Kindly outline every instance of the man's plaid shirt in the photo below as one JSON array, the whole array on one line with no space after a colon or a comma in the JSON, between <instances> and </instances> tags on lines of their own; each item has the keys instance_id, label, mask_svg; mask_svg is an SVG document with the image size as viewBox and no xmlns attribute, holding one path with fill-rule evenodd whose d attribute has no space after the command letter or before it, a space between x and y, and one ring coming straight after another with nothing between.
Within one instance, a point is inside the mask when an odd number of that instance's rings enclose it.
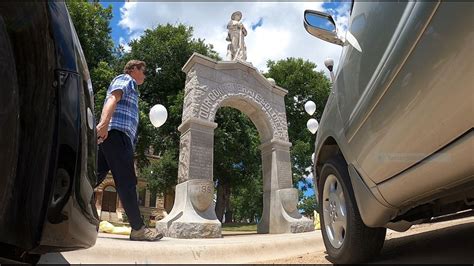
<instances>
[{"instance_id":1,"label":"man's plaid shirt","mask_svg":"<svg viewBox=\"0 0 474 266\"><path fill-rule=\"evenodd\" d=\"M112 81L107 91L107 95L105 103L113 91L122 90L122 95L121 99L118 103L110 121L108 130L115 129L124 132L130 139L133 146L135 146L137 129L139 120L138 99L137 83L129 74L121 74Z\"/></svg>"}]
</instances>

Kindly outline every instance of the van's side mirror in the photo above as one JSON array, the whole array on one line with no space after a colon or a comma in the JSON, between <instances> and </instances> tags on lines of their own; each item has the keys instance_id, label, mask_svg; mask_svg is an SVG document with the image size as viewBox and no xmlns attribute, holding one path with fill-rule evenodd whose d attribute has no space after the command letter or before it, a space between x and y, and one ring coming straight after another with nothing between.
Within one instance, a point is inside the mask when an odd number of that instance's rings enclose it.
<instances>
[{"instance_id":1,"label":"van's side mirror","mask_svg":"<svg viewBox=\"0 0 474 266\"><path fill-rule=\"evenodd\" d=\"M316 37L325 41L342 46L345 45L343 41L337 37L336 31L336 27L335 23L333 19L330 15L323 12L311 10L305 10L304 15L304 26L307 32Z\"/></svg>"}]
</instances>

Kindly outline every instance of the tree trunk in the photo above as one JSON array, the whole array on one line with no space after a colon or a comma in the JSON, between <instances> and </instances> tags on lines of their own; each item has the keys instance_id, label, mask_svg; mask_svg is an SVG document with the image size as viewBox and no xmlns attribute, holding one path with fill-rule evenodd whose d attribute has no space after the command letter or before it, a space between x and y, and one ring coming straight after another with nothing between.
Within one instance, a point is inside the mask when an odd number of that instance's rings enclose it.
<instances>
[{"instance_id":1,"label":"tree trunk","mask_svg":"<svg viewBox=\"0 0 474 266\"><path fill-rule=\"evenodd\" d=\"M231 193L231 189L229 184L226 184L225 187L225 198L226 202L225 207L226 211L225 212L225 223L232 223L233 221L233 213L231 208L230 199Z\"/></svg>"},{"instance_id":2,"label":"tree trunk","mask_svg":"<svg viewBox=\"0 0 474 266\"><path fill-rule=\"evenodd\" d=\"M225 189L223 184L221 183L223 182L218 182L217 189L217 196L215 210L216 215L218 220L222 223L224 213L226 205L225 198Z\"/></svg>"}]
</instances>

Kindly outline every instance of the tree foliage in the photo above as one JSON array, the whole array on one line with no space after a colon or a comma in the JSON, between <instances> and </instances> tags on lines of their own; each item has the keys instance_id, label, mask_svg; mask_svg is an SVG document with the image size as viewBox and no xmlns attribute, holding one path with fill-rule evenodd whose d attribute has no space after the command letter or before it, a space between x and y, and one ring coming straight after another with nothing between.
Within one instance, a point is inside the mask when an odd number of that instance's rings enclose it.
<instances>
[{"instance_id":1,"label":"tree foliage","mask_svg":"<svg viewBox=\"0 0 474 266\"><path fill-rule=\"evenodd\" d=\"M97 66L90 70L91 79L95 93L95 113L97 120L101 118L100 117L105 98L108 87L113 78L116 76L116 73L110 65L106 62L100 61Z\"/></svg>"},{"instance_id":2,"label":"tree foliage","mask_svg":"<svg viewBox=\"0 0 474 266\"><path fill-rule=\"evenodd\" d=\"M232 192L230 199L230 204L232 208L232 214L234 222L238 222L245 223L245 222L254 223L258 222L261 218L262 213L263 209L263 180L260 172L256 173L249 178L247 182L238 186L233 187Z\"/></svg>"},{"instance_id":3,"label":"tree foliage","mask_svg":"<svg viewBox=\"0 0 474 266\"><path fill-rule=\"evenodd\" d=\"M175 159L177 154L173 154L177 150L167 149L162 155L159 159L152 159L148 165L140 169L139 174L140 177L145 178L148 182L148 186L150 189L152 194L155 193L159 193L160 195L164 195L171 189L176 185L176 178L178 174L178 166Z\"/></svg>"},{"instance_id":4,"label":"tree foliage","mask_svg":"<svg viewBox=\"0 0 474 266\"><path fill-rule=\"evenodd\" d=\"M317 208L317 204L316 199L314 196L309 196L311 197L303 197L298 204L298 208L303 215L307 217L312 218L314 217L314 210L315 212Z\"/></svg>"},{"instance_id":5,"label":"tree foliage","mask_svg":"<svg viewBox=\"0 0 474 266\"><path fill-rule=\"evenodd\" d=\"M81 44L82 49L87 62L95 95L95 115L99 120L107 89L111 81L117 73L114 70L114 66L117 62L117 58L114 55L114 47L111 35L110 21L112 18L112 5L106 8L97 2L93 2L77 0L67 0L66 4Z\"/></svg>"},{"instance_id":6,"label":"tree foliage","mask_svg":"<svg viewBox=\"0 0 474 266\"><path fill-rule=\"evenodd\" d=\"M90 69L96 68L101 61L106 62L113 62L113 54L112 54L114 46L111 36L110 20L112 19L112 5L105 8L98 2L91 2L84 0L68 0L66 3L69 12L80 41L86 59Z\"/></svg>"}]
</instances>

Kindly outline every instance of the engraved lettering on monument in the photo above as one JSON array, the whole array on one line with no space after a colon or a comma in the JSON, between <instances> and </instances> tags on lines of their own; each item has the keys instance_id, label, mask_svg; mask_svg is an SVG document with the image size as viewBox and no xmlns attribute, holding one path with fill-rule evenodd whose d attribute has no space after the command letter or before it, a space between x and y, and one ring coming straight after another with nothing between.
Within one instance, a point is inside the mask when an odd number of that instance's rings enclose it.
<instances>
[{"instance_id":1,"label":"engraved lettering on monument","mask_svg":"<svg viewBox=\"0 0 474 266\"><path fill-rule=\"evenodd\" d=\"M190 133L188 132L181 138L180 145L179 163L178 172L178 182L180 183L185 181L188 179L189 167L189 159L190 155L189 151L190 141Z\"/></svg>"},{"instance_id":2,"label":"engraved lettering on monument","mask_svg":"<svg viewBox=\"0 0 474 266\"><path fill-rule=\"evenodd\" d=\"M219 108L221 103L226 99L233 97L237 97L247 99L256 104L264 113L270 121L272 129L274 133L274 137L281 140L288 141L286 118L284 112L277 112L272 103L259 93L253 89L245 87L241 84L231 83L225 83L216 88L212 87L208 89L208 93L203 96L199 109L199 118L209 121L213 121L218 108Z\"/></svg>"},{"instance_id":3,"label":"engraved lettering on monument","mask_svg":"<svg viewBox=\"0 0 474 266\"><path fill-rule=\"evenodd\" d=\"M279 186L284 188L291 187L291 163L289 162L280 162L278 165L278 169L279 177L278 175L279 182Z\"/></svg>"},{"instance_id":4,"label":"engraved lettering on monument","mask_svg":"<svg viewBox=\"0 0 474 266\"><path fill-rule=\"evenodd\" d=\"M187 78L185 86L185 98L184 102L183 111L182 122L191 117L197 117L199 105L202 98L206 93L208 88L200 84L197 75L196 70L192 69L187 75Z\"/></svg>"},{"instance_id":5,"label":"engraved lettering on monument","mask_svg":"<svg viewBox=\"0 0 474 266\"><path fill-rule=\"evenodd\" d=\"M213 136L206 133L200 132L193 132L193 139L191 157L190 169L194 179L208 179L212 177L212 172L213 164L212 160L213 156L213 149L211 146Z\"/></svg>"}]
</instances>

